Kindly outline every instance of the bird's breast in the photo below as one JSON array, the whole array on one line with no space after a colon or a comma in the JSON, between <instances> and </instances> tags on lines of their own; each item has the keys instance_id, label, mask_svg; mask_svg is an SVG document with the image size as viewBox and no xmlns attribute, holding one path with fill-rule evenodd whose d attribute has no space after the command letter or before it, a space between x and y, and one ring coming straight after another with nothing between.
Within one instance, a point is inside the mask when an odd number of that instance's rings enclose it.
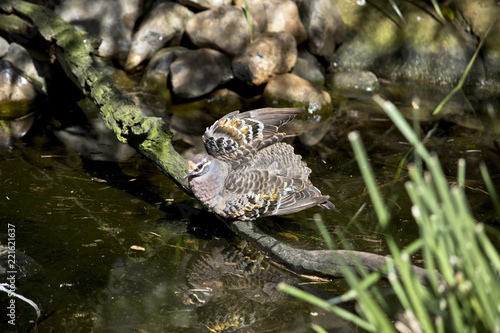
<instances>
[{"instance_id":1,"label":"bird's breast","mask_svg":"<svg viewBox=\"0 0 500 333\"><path fill-rule=\"evenodd\" d=\"M213 175L207 174L199 177L195 177L190 180L190 186L196 198L202 202L204 206L217 212L218 205L222 198L224 180L217 179Z\"/></svg>"}]
</instances>

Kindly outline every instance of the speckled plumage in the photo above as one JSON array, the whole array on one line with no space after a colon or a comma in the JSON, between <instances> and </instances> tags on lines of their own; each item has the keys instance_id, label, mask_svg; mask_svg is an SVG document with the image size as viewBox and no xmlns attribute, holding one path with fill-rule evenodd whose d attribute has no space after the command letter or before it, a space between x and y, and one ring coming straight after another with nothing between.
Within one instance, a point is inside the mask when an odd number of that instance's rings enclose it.
<instances>
[{"instance_id":1,"label":"speckled plumage","mask_svg":"<svg viewBox=\"0 0 500 333\"><path fill-rule=\"evenodd\" d=\"M204 134L203 138L208 154L199 154L189 161L187 176L193 193L205 206L225 219L253 220L263 216L289 214L318 205L331 209L335 209L334 205L328 201L329 197L322 194L310 181L308 177L311 171L301 159L300 155L295 154L292 146L280 142L286 135L278 132L279 127L294 119L296 115L303 113L302 109L293 108L277 109L267 108L240 113L236 111L229 114L214 123Z\"/></svg>"}]
</instances>

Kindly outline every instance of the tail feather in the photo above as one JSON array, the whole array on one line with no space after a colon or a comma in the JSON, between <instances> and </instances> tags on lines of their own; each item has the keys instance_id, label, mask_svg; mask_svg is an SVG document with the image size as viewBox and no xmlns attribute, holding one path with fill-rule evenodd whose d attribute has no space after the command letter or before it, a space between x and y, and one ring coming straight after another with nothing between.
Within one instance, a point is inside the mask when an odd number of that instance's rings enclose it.
<instances>
[{"instance_id":1,"label":"tail feather","mask_svg":"<svg viewBox=\"0 0 500 333\"><path fill-rule=\"evenodd\" d=\"M243 112L239 116L243 118L250 118L262 122L266 126L273 126L280 127L294 119L294 117L304 112L304 110L300 108L264 108Z\"/></svg>"}]
</instances>

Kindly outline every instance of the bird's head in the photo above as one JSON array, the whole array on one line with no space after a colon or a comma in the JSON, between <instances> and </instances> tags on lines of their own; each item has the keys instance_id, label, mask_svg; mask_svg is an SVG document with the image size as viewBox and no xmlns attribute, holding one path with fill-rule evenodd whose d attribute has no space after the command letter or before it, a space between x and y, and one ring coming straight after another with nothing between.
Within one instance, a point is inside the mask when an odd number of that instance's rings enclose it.
<instances>
[{"instance_id":1,"label":"bird's head","mask_svg":"<svg viewBox=\"0 0 500 333\"><path fill-rule=\"evenodd\" d=\"M184 177L185 178L202 176L211 170L211 166L214 162L212 157L208 155L204 154L198 154L191 159L188 163L188 171Z\"/></svg>"}]
</instances>

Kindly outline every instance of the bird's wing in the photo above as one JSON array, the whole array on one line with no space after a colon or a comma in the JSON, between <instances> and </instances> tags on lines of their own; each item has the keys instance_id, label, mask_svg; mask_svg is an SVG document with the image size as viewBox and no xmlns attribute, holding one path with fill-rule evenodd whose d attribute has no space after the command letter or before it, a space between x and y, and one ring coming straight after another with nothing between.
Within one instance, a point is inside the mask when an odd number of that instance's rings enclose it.
<instances>
[{"instance_id":1,"label":"bird's wing","mask_svg":"<svg viewBox=\"0 0 500 333\"><path fill-rule=\"evenodd\" d=\"M301 210L328 202L329 197L324 195L307 180L279 176L271 173L267 170L253 170L240 173L231 173L226 180L225 186L226 204L225 213L232 218L243 220L253 220L260 217L268 215L280 215L293 213Z\"/></svg>"},{"instance_id":2,"label":"bird's wing","mask_svg":"<svg viewBox=\"0 0 500 333\"><path fill-rule=\"evenodd\" d=\"M218 159L231 163L233 168L250 161L255 154L261 149L280 141L285 137L285 134L278 132L279 127L294 119L295 116L303 112L303 109L295 108L266 108L244 112L234 111L217 121L210 127L206 131L203 136L203 140L208 154Z\"/></svg>"}]
</instances>

